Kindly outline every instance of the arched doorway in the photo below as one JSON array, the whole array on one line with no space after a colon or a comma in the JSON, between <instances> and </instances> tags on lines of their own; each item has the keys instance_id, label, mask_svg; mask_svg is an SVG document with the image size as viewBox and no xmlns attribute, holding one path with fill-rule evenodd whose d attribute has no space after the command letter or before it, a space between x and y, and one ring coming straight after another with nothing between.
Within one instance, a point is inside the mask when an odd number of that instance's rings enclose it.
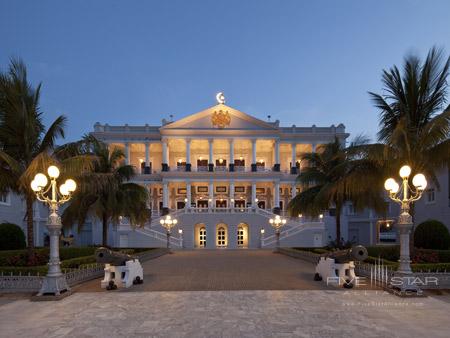
<instances>
[{"instance_id":1,"label":"arched doorway","mask_svg":"<svg viewBox=\"0 0 450 338\"><path fill-rule=\"evenodd\" d=\"M206 232L206 225L202 223L200 223L195 225L194 233L195 239L194 243L196 248L205 248L206 246L207 233Z\"/></svg>"},{"instance_id":2,"label":"arched doorway","mask_svg":"<svg viewBox=\"0 0 450 338\"><path fill-rule=\"evenodd\" d=\"M247 248L248 246L248 224L244 223L240 223L237 228L237 246L240 248Z\"/></svg>"},{"instance_id":3,"label":"arched doorway","mask_svg":"<svg viewBox=\"0 0 450 338\"><path fill-rule=\"evenodd\" d=\"M228 229L227 225L223 223L220 223L216 225L216 247L221 248L223 248L227 246L228 242Z\"/></svg>"}]
</instances>

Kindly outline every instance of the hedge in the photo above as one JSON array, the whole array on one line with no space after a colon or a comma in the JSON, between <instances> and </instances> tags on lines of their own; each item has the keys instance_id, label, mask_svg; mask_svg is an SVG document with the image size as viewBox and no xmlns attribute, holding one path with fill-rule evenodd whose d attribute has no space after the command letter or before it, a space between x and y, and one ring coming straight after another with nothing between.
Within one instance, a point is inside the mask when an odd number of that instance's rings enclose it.
<instances>
[{"instance_id":1,"label":"hedge","mask_svg":"<svg viewBox=\"0 0 450 338\"><path fill-rule=\"evenodd\" d=\"M0 223L0 250L9 250L22 249L26 247L25 235L22 229L18 225L11 223Z\"/></svg>"},{"instance_id":2,"label":"hedge","mask_svg":"<svg viewBox=\"0 0 450 338\"><path fill-rule=\"evenodd\" d=\"M445 250L450 248L450 235L448 230L446 226L442 223L436 220L427 220L417 226L414 232L414 242L416 247L426 249L430 249Z\"/></svg>"}]
</instances>

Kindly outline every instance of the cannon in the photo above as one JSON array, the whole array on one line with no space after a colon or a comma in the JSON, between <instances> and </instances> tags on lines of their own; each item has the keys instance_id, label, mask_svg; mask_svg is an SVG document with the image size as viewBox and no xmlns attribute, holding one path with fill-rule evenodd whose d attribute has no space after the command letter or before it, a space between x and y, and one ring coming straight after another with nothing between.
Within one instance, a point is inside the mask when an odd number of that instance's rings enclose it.
<instances>
[{"instance_id":1,"label":"cannon","mask_svg":"<svg viewBox=\"0 0 450 338\"><path fill-rule=\"evenodd\" d=\"M138 259L130 255L119 252L116 252L103 247L102 247L95 250L95 255L97 263L105 263L104 273L105 272L104 278L101 282L101 287L109 290L113 290L119 287L123 287L127 288L134 284L143 284L143 269Z\"/></svg>"},{"instance_id":2,"label":"cannon","mask_svg":"<svg viewBox=\"0 0 450 338\"><path fill-rule=\"evenodd\" d=\"M346 250L340 250L328 253L320 257L316 267L316 272L314 278L317 281L325 280L327 284L342 286L345 288L352 288L357 280L354 271L355 266L354 262L355 260L362 261L368 257L368 253L366 248L360 245L358 245Z\"/></svg>"}]
</instances>

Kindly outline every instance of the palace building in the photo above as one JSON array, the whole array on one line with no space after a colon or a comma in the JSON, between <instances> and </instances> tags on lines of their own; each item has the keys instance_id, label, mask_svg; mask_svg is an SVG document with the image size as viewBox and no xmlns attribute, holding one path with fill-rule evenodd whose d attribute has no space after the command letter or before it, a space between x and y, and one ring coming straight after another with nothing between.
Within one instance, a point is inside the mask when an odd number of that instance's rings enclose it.
<instances>
[{"instance_id":1,"label":"palace building","mask_svg":"<svg viewBox=\"0 0 450 338\"><path fill-rule=\"evenodd\" d=\"M223 94L218 93L216 105L199 112L175 121L162 120L162 126L114 126L96 123L91 134L111 147L118 147L124 150L126 163L136 167L137 174L133 180L147 187L150 195L151 221L143 228L136 228L124 221L114 229L114 245L123 247L132 246L162 246L166 240L165 230L160 224L161 217L168 214L179 222L172 232L171 243L172 247L197 248L249 248L270 247L275 245L274 230L269 222L277 213L288 221L281 231L280 239L282 245L297 246L324 246L327 241L326 216L315 219L286 216L287 203L300 190L295 181L305 164L300 161L302 153L315 151L318 145L330 142L337 138L344 144L348 136L343 125L324 127L281 126L279 121L264 121L226 105Z\"/></svg>"}]
</instances>

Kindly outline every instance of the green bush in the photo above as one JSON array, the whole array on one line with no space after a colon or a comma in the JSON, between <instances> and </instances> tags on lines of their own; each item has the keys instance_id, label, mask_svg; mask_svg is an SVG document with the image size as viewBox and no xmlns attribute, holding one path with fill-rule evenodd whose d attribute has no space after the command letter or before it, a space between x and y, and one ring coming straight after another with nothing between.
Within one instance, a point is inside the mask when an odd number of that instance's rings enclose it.
<instances>
[{"instance_id":1,"label":"green bush","mask_svg":"<svg viewBox=\"0 0 450 338\"><path fill-rule=\"evenodd\" d=\"M450 235L448 230L446 226L442 223L436 220L427 220L416 227L414 234L414 243L417 248L430 249L437 249L444 250L449 249L450 245Z\"/></svg>"},{"instance_id":2,"label":"green bush","mask_svg":"<svg viewBox=\"0 0 450 338\"><path fill-rule=\"evenodd\" d=\"M411 264L411 268L413 272L429 272L427 271L434 272L442 272L447 271L445 272L450 272L450 263L427 263L423 264Z\"/></svg>"},{"instance_id":3,"label":"green bush","mask_svg":"<svg viewBox=\"0 0 450 338\"><path fill-rule=\"evenodd\" d=\"M396 262L384 259L379 259L378 257L368 256L366 260L364 260L365 263L374 264L382 264L386 266L394 266L399 264Z\"/></svg>"},{"instance_id":4,"label":"green bush","mask_svg":"<svg viewBox=\"0 0 450 338\"><path fill-rule=\"evenodd\" d=\"M379 257L386 260L395 262L399 260L400 249L398 245L387 245L385 246L382 245L378 246L370 246L366 247L368 252L369 256L378 258Z\"/></svg>"},{"instance_id":5,"label":"green bush","mask_svg":"<svg viewBox=\"0 0 450 338\"><path fill-rule=\"evenodd\" d=\"M22 249L26 247L25 235L21 228L18 225L10 223L0 223L0 250L11 250Z\"/></svg>"},{"instance_id":6,"label":"green bush","mask_svg":"<svg viewBox=\"0 0 450 338\"><path fill-rule=\"evenodd\" d=\"M96 259L93 255L89 255L91 256L78 257L62 261L61 263L61 267L62 269L73 268L78 268L82 265L96 263Z\"/></svg>"},{"instance_id":7,"label":"green bush","mask_svg":"<svg viewBox=\"0 0 450 338\"><path fill-rule=\"evenodd\" d=\"M0 266L0 274L6 275L10 275L12 272L12 275L29 275L27 274L34 275L45 275L47 272L48 268L45 264L44 266L22 267Z\"/></svg>"}]
</instances>

